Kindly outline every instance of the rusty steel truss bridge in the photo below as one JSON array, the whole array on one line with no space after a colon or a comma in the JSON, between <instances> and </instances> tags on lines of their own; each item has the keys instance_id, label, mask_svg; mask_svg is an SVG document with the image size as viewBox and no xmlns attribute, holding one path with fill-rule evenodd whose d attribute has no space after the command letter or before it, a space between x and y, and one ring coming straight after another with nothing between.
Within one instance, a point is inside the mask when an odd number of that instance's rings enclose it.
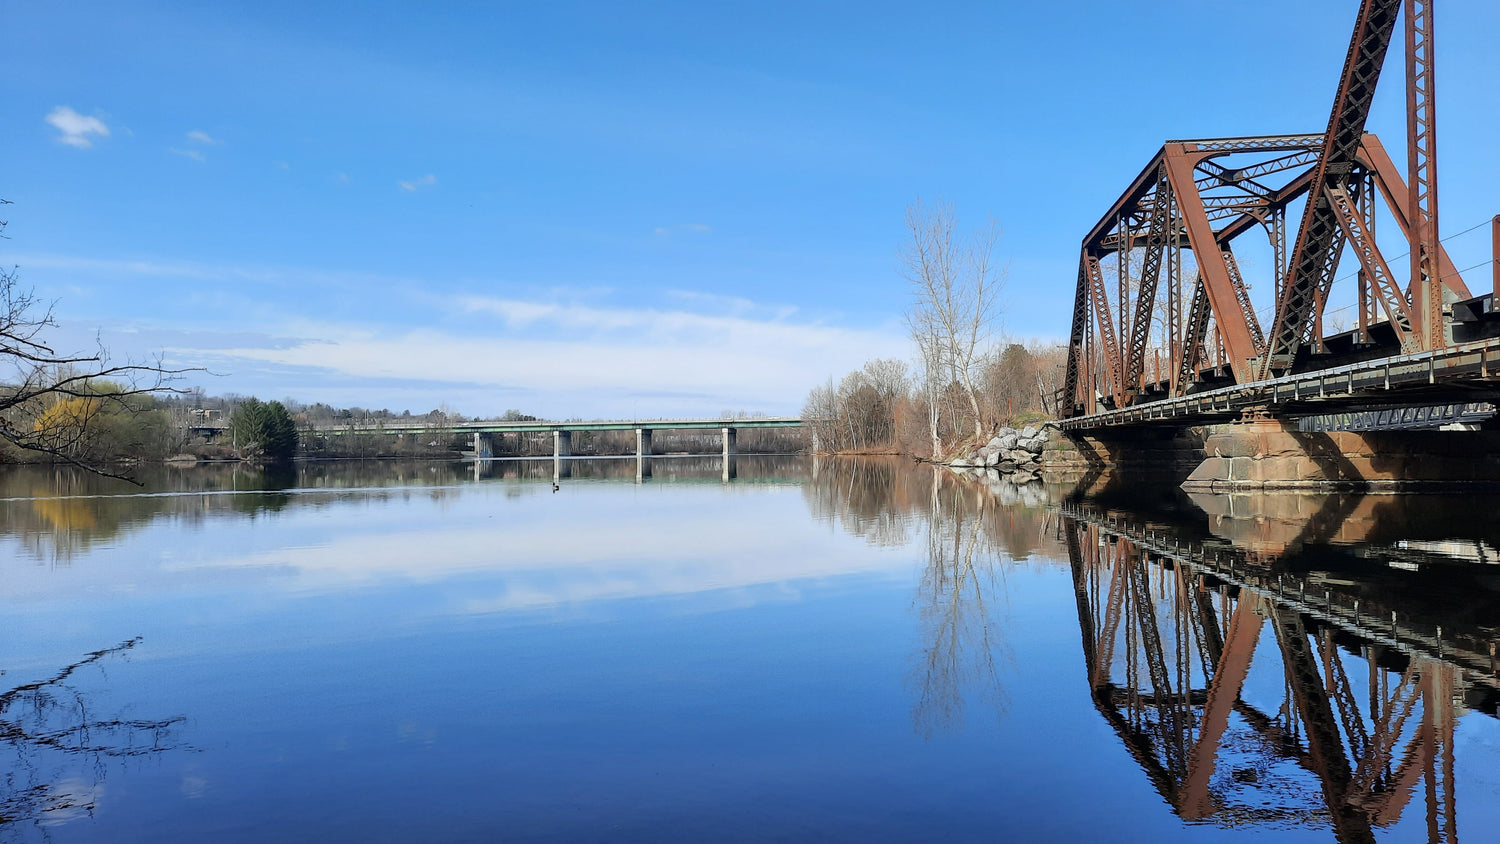
<instances>
[{"instance_id":1,"label":"rusty steel truss bridge","mask_svg":"<svg viewBox=\"0 0 1500 844\"><path fill-rule=\"evenodd\" d=\"M1250 410L1291 417L1361 412L1390 406L1459 405L1500 399L1500 317L1495 308L1500 284L1500 215L1491 222L1497 260L1492 262L1494 290L1478 296L1467 286L1439 237L1432 0L1362 0L1324 133L1167 141L1082 241L1064 385L1058 402L1064 430L1166 422L1189 424L1236 418ZM1389 46L1398 38L1404 41L1407 146L1404 173L1366 124ZM1276 296L1264 323L1251 303L1251 281L1271 283ZM1340 278L1340 263L1351 253L1358 269ZM1329 310L1333 299L1350 300L1348 306ZM1249 279L1241 267L1263 270Z\"/></svg>"}]
</instances>

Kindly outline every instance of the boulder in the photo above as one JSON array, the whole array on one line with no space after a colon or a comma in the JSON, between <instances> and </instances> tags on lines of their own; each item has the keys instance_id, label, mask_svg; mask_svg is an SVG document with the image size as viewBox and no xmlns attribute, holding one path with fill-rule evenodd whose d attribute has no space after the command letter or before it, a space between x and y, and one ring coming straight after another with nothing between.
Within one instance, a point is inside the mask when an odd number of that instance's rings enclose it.
<instances>
[{"instance_id":1,"label":"boulder","mask_svg":"<svg viewBox=\"0 0 1500 844\"><path fill-rule=\"evenodd\" d=\"M1028 425L1022 430L1020 435L1022 439L1032 439L1039 433L1038 429L1033 426Z\"/></svg>"},{"instance_id":2,"label":"boulder","mask_svg":"<svg viewBox=\"0 0 1500 844\"><path fill-rule=\"evenodd\" d=\"M1033 454L1041 454L1045 447L1047 441L1045 437L1036 437L1029 439L1020 441L1017 446Z\"/></svg>"},{"instance_id":3,"label":"boulder","mask_svg":"<svg viewBox=\"0 0 1500 844\"><path fill-rule=\"evenodd\" d=\"M1007 452L1005 458L1019 464L1030 462L1035 459L1035 455L1028 451L1018 448Z\"/></svg>"},{"instance_id":4,"label":"boulder","mask_svg":"<svg viewBox=\"0 0 1500 844\"><path fill-rule=\"evenodd\" d=\"M1015 448L1019 438L1015 433L1009 433L997 438L1000 440L999 447L1002 451L1009 451Z\"/></svg>"},{"instance_id":5,"label":"boulder","mask_svg":"<svg viewBox=\"0 0 1500 844\"><path fill-rule=\"evenodd\" d=\"M967 468L973 465L967 457L961 456L953 459L948 462L948 465L953 468Z\"/></svg>"},{"instance_id":6,"label":"boulder","mask_svg":"<svg viewBox=\"0 0 1500 844\"><path fill-rule=\"evenodd\" d=\"M1001 442L1001 435L996 435L990 439L985 448L993 451L1002 447Z\"/></svg>"}]
</instances>

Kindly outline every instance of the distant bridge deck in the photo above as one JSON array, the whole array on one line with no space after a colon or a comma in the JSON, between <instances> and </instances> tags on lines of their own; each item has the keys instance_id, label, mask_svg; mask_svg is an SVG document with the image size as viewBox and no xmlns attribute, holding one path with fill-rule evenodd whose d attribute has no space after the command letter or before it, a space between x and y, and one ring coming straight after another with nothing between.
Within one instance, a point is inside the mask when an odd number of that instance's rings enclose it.
<instances>
[{"instance_id":1,"label":"distant bridge deck","mask_svg":"<svg viewBox=\"0 0 1500 844\"><path fill-rule=\"evenodd\" d=\"M351 422L347 424L314 426L310 430L315 433L337 436L354 433L418 434L445 433L459 435L486 434L614 431L721 430L727 428L743 430L799 428L806 424L804 419L793 417L756 417L750 418L654 419L592 421L551 421L547 420L446 422L392 422L383 420ZM228 425L192 425L191 430L206 432L220 432L228 429Z\"/></svg>"},{"instance_id":2,"label":"distant bridge deck","mask_svg":"<svg viewBox=\"0 0 1500 844\"><path fill-rule=\"evenodd\" d=\"M444 424L424 423L371 425L355 426L353 430L370 432L381 431L389 433L423 433L438 430L459 434L527 433L605 431L662 430L720 430L724 428L747 429L788 428L802 427L804 419L788 417L765 417L761 418L675 419L593 421L559 421L477 422ZM318 428L322 432L332 433L342 429Z\"/></svg>"}]
</instances>

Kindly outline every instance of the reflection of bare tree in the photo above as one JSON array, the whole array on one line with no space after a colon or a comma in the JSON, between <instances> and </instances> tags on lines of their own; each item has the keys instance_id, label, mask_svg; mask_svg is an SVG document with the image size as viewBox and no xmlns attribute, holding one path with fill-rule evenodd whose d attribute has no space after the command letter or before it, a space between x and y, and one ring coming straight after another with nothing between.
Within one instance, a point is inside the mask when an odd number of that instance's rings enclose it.
<instances>
[{"instance_id":1,"label":"reflection of bare tree","mask_svg":"<svg viewBox=\"0 0 1500 844\"><path fill-rule=\"evenodd\" d=\"M984 535L1000 550L1019 560L1034 555L1058 560L1064 552L1056 542L1046 492L1039 484L1021 488L1007 482L992 483L974 478L960 478L942 468L892 457L860 457L819 460L802 490L815 519L838 524L844 531L879 546L903 546L912 542L920 526L932 519L934 504L928 489L938 478L949 496L961 488L981 502Z\"/></svg>"},{"instance_id":2,"label":"reflection of bare tree","mask_svg":"<svg viewBox=\"0 0 1500 844\"><path fill-rule=\"evenodd\" d=\"M837 522L846 533L863 538L873 545L885 547L905 545L910 541L910 529L924 495L910 466L897 458L875 457L820 459L812 476L802 489L815 518Z\"/></svg>"},{"instance_id":3,"label":"reflection of bare tree","mask_svg":"<svg viewBox=\"0 0 1500 844\"><path fill-rule=\"evenodd\" d=\"M913 713L914 727L926 738L938 731L960 727L967 696L971 693L1001 716L1009 706L996 666L996 654L1005 650L998 623L991 613L996 603L1004 603L1005 587L996 549L986 528L984 491L975 486L945 483L943 474L932 472L926 539L926 564L915 600L923 629L923 645L916 684L919 690Z\"/></svg>"},{"instance_id":4,"label":"reflection of bare tree","mask_svg":"<svg viewBox=\"0 0 1500 844\"><path fill-rule=\"evenodd\" d=\"M965 705L980 702L999 716L1009 707L996 664L1008 655L1000 626L1005 594L1004 571L1031 559L1034 565L1052 565L1064 557L1049 507L1049 491L1038 485L1020 487L992 476L960 476L944 468L893 458L859 457L820 461L802 491L814 516L878 546L905 546L922 536L925 564L914 602L922 627L922 649L911 680L917 697L913 712L914 727L925 736L961 726Z\"/></svg>"},{"instance_id":5,"label":"reflection of bare tree","mask_svg":"<svg viewBox=\"0 0 1500 844\"><path fill-rule=\"evenodd\" d=\"M109 759L151 756L177 747L175 729L183 717L155 720L102 717L94 713L85 694L71 683L80 670L131 650L142 640L138 637L89 654L47 678L16 686L0 694L0 740L10 756L0 789L0 833L32 825L47 838L43 823L60 821L76 814L92 814Z\"/></svg>"}]
</instances>

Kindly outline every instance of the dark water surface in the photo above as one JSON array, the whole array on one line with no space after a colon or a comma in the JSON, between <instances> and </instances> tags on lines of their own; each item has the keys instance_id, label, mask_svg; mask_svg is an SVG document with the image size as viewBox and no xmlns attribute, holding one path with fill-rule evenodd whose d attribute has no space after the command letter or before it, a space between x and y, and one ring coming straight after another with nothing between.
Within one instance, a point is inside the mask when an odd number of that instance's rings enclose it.
<instances>
[{"instance_id":1,"label":"dark water surface","mask_svg":"<svg viewBox=\"0 0 1500 844\"><path fill-rule=\"evenodd\" d=\"M145 491L64 471L13 468L0 476L0 625L0 841L151 841L843 840L854 841L1489 841L1500 832L1500 729L1495 644L1500 638L1499 501L1468 496L1189 496L1133 489L1082 499L1061 488L1014 488L897 461L741 457L729 473L717 458L567 461L554 493L554 462L307 464L279 474L226 466L148 470Z\"/></svg>"}]
</instances>

